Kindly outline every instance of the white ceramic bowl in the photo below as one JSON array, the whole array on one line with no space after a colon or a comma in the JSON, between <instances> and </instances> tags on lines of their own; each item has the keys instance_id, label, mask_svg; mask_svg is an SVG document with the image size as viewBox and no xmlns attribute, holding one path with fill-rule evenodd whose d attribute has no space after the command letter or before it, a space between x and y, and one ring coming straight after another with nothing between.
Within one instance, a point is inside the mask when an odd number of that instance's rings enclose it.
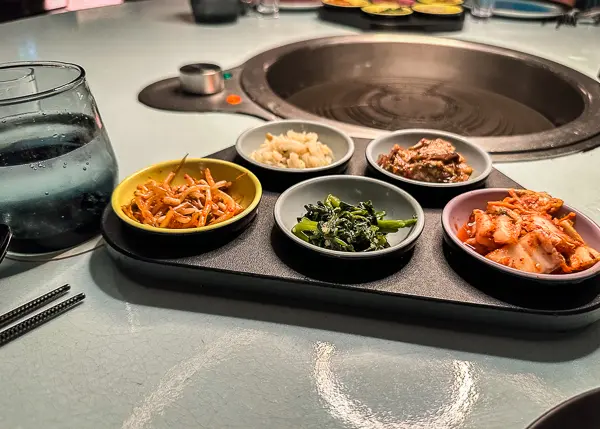
<instances>
[{"instance_id":1,"label":"white ceramic bowl","mask_svg":"<svg viewBox=\"0 0 600 429\"><path fill-rule=\"evenodd\" d=\"M416 186L435 188L458 188L471 189L482 185L492 171L492 160L488 153L464 137L448 132L426 129L408 129L394 132L374 140L367 146L366 157L369 165L382 174L399 183L404 183ZM377 164L379 156L385 154L389 154L396 143L403 148L407 148L418 143L423 138L431 139L440 138L450 142L456 147L457 152L464 156L467 162L474 170L468 181L454 183L436 183L413 180L395 174L386 170Z\"/></svg>"},{"instance_id":2,"label":"white ceramic bowl","mask_svg":"<svg viewBox=\"0 0 600 429\"><path fill-rule=\"evenodd\" d=\"M239 136L236 143L236 150L239 156L252 165L265 169L282 173L293 174L311 174L319 172L339 172L345 168L354 153L355 146L353 140L344 132L331 126L312 121L296 120L282 120L262 124L248 130ZM328 146L333 152L333 164L321 167L300 169L288 168L281 168L260 163L251 158L251 154L263 144L267 133L275 135L285 134L289 129L298 132L313 132L318 134L320 142Z\"/></svg>"},{"instance_id":3,"label":"white ceramic bowl","mask_svg":"<svg viewBox=\"0 0 600 429\"><path fill-rule=\"evenodd\" d=\"M423 230L425 222L423 209L415 199L408 193L388 183L379 180L361 176L339 175L332 175L310 179L297 184L281 194L276 203L274 211L276 223L286 236L298 244L311 250L332 257L354 259L376 258L396 252L400 254L412 249ZM385 249L366 252L345 252L322 248L306 242L293 234L291 229L297 224L297 218L306 212L304 206L308 204L314 204L325 199L328 194L332 194L344 201L351 204L355 204L361 201L372 200L375 210L386 210L386 219L409 219L416 215L418 220L414 226L401 229L396 233L386 235L391 247Z\"/></svg>"}]
</instances>

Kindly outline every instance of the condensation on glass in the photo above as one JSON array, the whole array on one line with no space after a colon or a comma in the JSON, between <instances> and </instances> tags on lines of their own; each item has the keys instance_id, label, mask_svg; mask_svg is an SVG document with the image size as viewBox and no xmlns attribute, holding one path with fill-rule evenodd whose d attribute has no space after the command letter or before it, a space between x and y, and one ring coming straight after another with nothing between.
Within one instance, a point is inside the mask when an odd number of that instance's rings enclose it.
<instances>
[{"instance_id":1,"label":"condensation on glass","mask_svg":"<svg viewBox=\"0 0 600 429\"><path fill-rule=\"evenodd\" d=\"M85 80L85 71L78 65L54 62L0 63L0 202L0 223L8 224L14 233L10 251L21 253L42 253L56 251L75 246L99 234L101 213L108 203L117 179L117 165L115 156L94 99Z\"/></svg>"}]
</instances>

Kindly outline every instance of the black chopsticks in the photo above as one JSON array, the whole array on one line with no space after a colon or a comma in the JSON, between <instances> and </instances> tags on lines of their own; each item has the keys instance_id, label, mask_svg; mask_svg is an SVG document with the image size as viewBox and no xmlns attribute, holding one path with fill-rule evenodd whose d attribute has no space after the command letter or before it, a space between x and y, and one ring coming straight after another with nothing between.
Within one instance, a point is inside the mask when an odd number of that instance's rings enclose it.
<instances>
[{"instance_id":1,"label":"black chopsticks","mask_svg":"<svg viewBox=\"0 0 600 429\"><path fill-rule=\"evenodd\" d=\"M27 315L41 308L65 294L70 290L70 285L66 284L48 293L4 314L0 315L0 329Z\"/></svg>"},{"instance_id":2,"label":"black chopsticks","mask_svg":"<svg viewBox=\"0 0 600 429\"><path fill-rule=\"evenodd\" d=\"M0 332L0 347L43 324L65 312L82 302L85 298L85 294L81 293L73 297L59 303L42 312L31 317L5 330ZM8 325L25 316L34 312L67 293L70 289L70 285L64 285L52 291L0 316L0 328Z\"/></svg>"}]
</instances>

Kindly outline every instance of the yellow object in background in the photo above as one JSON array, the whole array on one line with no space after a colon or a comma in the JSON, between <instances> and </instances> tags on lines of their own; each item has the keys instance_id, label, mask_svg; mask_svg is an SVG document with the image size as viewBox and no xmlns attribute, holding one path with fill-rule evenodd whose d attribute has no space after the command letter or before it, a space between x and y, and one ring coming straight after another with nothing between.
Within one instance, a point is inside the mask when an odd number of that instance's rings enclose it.
<instances>
[{"instance_id":1,"label":"yellow object in background","mask_svg":"<svg viewBox=\"0 0 600 429\"><path fill-rule=\"evenodd\" d=\"M460 15L463 11L463 7L454 5L434 4L427 4L417 3L412 6L412 10L419 13L434 15L439 16L453 16Z\"/></svg>"},{"instance_id":2,"label":"yellow object in background","mask_svg":"<svg viewBox=\"0 0 600 429\"><path fill-rule=\"evenodd\" d=\"M362 8L370 5L371 3L367 0L322 0L322 3L327 6L346 8Z\"/></svg>"},{"instance_id":3,"label":"yellow object in background","mask_svg":"<svg viewBox=\"0 0 600 429\"><path fill-rule=\"evenodd\" d=\"M456 5L461 5L465 2L462 0L416 0L420 3L429 5L433 4L440 5L445 5L449 6Z\"/></svg>"},{"instance_id":4,"label":"yellow object in background","mask_svg":"<svg viewBox=\"0 0 600 429\"><path fill-rule=\"evenodd\" d=\"M392 17L397 16L406 16L411 14L414 12L408 7L403 7L398 5L398 3L382 3L375 5L370 5L362 8L361 10L366 13L371 15Z\"/></svg>"}]
</instances>

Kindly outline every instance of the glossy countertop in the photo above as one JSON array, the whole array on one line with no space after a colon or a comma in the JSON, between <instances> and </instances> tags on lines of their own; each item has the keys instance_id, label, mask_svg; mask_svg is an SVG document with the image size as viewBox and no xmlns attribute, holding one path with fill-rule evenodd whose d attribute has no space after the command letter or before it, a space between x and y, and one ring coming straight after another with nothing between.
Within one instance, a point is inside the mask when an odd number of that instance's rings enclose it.
<instances>
[{"instance_id":1,"label":"glossy countertop","mask_svg":"<svg viewBox=\"0 0 600 429\"><path fill-rule=\"evenodd\" d=\"M193 294L183 294L149 288L121 275L103 247L81 255L45 263L5 261L0 267L0 313L65 283L88 295L84 304L0 349L0 429L59 428L220 428L493 429L522 429L542 412L570 396L600 384L600 326L592 326L584 331L541 338L518 333L492 334L480 326L467 333L451 326L435 327L373 320L338 314ZM232 145L239 133L261 120L240 115L172 113L150 109L136 101L139 90L151 82L175 74L181 64L208 60L229 68L270 47L309 38L354 33L346 28L318 21L315 13L282 13L279 20L248 16L233 25L201 26L192 23L186 1L158 0L28 19L0 25L0 62L39 59L75 62L84 67L118 157L121 178L151 163L179 157L186 152L200 157ZM504 21L474 22L468 19L462 32L446 36L518 49L562 63L594 77L600 67L600 27L555 28L552 24ZM590 152L549 160L496 166L524 186L550 191L600 222L600 148Z\"/></svg>"}]
</instances>

